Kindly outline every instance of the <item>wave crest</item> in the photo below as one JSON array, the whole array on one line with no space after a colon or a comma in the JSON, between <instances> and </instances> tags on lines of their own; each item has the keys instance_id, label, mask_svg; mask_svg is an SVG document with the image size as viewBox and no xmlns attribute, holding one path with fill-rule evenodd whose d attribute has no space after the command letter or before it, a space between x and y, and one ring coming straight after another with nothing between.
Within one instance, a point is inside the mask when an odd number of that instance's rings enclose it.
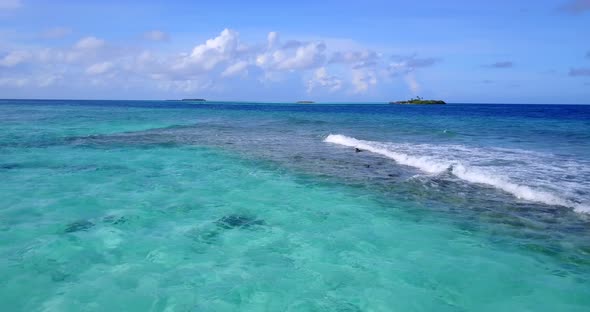
<instances>
[{"instance_id":1,"label":"wave crest","mask_svg":"<svg viewBox=\"0 0 590 312\"><path fill-rule=\"evenodd\" d=\"M569 199L561 197L549 191L539 190L534 187L513 182L510 177L502 176L489 172L484 169L471 166L459 160L451 160L440 157L434 156L413 155L403 152L397 151L392 143L387 143L361 140L338 134L330 134L323 141L344 146L357 148L387 157L402 165L413 167L430 174L438 174L448 171L456 177L467 182L488 185L511 194L520 199L552 205L562 206L572 208L577 212L590 213L590 207Z\"/></svg>"}]
</instances>

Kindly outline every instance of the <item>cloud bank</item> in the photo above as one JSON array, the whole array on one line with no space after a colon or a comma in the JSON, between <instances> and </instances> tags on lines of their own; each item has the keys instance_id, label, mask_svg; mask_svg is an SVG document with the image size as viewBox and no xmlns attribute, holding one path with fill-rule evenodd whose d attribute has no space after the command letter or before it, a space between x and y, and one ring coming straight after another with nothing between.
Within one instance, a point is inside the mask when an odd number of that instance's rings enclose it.
<instances>
[{"instance_id":1,"label":"cloud bank","mask_svg":"<svg viewBox=\"0 0 590 312\"><path fill-rule=\"evenodd\" d=\"M398 81L406 85L409 91L415 93L420 90L417 72L437 64L441 60L428 57L422 58L415 55L403 56L388 56L371 49L350 50L331 47L323 40L282 40L278 32L269 32L263 42L245 42L237 31L225 28L217 35L184 51L166 52L122 45L93 36L82 37L69 46L61 47L35 47L9 51L0 50L0 67L12 69L0 73L0 86L15 88L44 87L69 82L81 86L110 86L114 88L127 88L135 86L158 89L172 92L187 93L199 90L217 90L226 88L233 79L243 79L252 85L279 83L286 79L299 80L301 89L309 94L324 93L360 94L372 92L380 83ZM45 31L44 38L59 38L72 34L70 29L59 27ZM154 30L143 33L144 40L163 41L169 38L165 32Z\"/></svg>"}]
</instances>

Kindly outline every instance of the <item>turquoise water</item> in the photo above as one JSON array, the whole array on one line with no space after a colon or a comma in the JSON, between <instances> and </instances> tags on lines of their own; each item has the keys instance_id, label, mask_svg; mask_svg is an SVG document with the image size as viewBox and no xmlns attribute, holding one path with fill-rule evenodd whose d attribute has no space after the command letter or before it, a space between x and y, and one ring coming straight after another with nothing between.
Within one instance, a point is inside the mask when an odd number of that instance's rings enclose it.
<instances>
[{"instance_id":1,"label":"turquoise water","mask_svg":"<svg viewBox=\"0 0 590 312\"><path fill-rule=\"evenodd\" d=\"M590 106L457 105L422 107L384 105L184 104L173 102L3 101L0 109L0 311L588 311L590 299Z\"/></svg>"}]
</instances>

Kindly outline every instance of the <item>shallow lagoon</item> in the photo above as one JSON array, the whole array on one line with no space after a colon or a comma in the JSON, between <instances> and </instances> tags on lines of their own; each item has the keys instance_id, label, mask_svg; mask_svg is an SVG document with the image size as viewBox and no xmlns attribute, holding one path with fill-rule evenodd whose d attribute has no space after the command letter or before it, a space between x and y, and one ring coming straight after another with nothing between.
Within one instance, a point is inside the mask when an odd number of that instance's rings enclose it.
<instances>
[{"instance_id":1,"label":"shallow lagoon","mask_svg":"<svg viewBox=\"0 0 590 312\"><path fill-rule=\"evenodd\" d=\"M547 192L581 206L588 201L590 108L578 106L519 106L447 105L443 107L394 107L383 105L331 105L173 104L162 102L5 102L0 103L0 256L0 309L8 311L237 311L496 311L500 310L583 311L590 305L590 223L587 216L569 207L528 200L489 185L464 181L451 172L429 173L378 154L323 142L330 133L385 144L399 153L467 164L539 191ZM484 153L491 159L478 163Z\"/></svg>"}]
</instances>

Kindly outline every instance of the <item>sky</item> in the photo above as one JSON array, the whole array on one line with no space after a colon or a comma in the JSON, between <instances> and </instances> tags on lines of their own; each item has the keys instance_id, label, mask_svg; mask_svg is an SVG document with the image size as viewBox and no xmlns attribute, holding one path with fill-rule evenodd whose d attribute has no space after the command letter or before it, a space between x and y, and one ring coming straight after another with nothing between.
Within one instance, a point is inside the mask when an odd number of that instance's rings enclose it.
<instances>
[{"instance_id":1,"label":"sky","mask_svg":"<svg viewBox=\"0 0 590 312\"><path fill-rule=\"evenodd\" d=\"M358 1L219 1L9 0L0 0L0 98L89 99L155 99L204 98L211 100L286 102L304 100L331 102L385 102L418 96L458 103L523 103L590 104L590 0L486 1L421 1L368 0Z\"/></svg>"}]
</instances>

